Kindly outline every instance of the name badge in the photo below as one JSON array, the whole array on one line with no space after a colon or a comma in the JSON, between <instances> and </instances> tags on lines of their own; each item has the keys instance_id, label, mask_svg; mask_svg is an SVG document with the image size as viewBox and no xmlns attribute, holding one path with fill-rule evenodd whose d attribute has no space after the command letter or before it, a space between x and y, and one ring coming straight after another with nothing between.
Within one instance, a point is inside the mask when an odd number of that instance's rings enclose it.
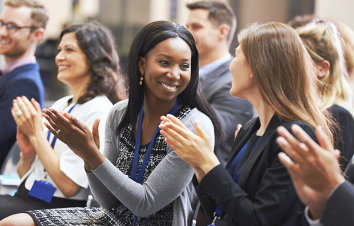
<instances>
[{"instance_id":1,"label":"name badge","mask_svg":"<svg viewBox=\"0 0 354 226\"><path fill-rule=\"evenodd\" d=\"M31 189L27 194L31 196L37 198L48 203L50 203L56 190L56 189L51 183L41 180L35 180L33 185Z\"/></svg>"}]
</instances>

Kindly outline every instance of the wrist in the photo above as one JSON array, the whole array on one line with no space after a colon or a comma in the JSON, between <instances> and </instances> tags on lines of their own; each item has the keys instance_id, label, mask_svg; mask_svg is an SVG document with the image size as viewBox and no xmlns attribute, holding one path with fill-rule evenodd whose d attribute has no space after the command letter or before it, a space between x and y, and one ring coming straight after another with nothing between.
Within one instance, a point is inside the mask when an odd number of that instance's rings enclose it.
<instances>
[{"instance_id":1,"label":"wrist","mask_svg":"<svg viewBox=\"0 0 354 226\"><path fill-rule=\"evenodd\" d=\"M89 172L91 172L91 170L95 169L103 163L105 159L103 155L98 151L100 150L96 150L90 153L93 153L89 155L84 159L83 159L85 163L85 169Z\"/></svg>"},{"instance_id":2,"label":"wrist","mask_svg":"<svg viewBox=\"0 0 354 226\"><path fill-rule=\"evenodd\" d=\"M220 164L220 163L216 156L214 155L213 154L212 158L208 159L208 161L203 162L194 168L198 182L200 182L205 175L206 175L213 169L218 165Z\"/></svg>"},{"instance_id":3,"label":"wrist","mask_svg":"<svg viewBox=\"0 0 354 226\"><path fill-rule=\"evenodd\" d=\"M324 186L322 193L326 199L327 200L328 200L333 192L338 186L344 182L345 182L345 179L343 175L338 172L335 177L334 176L330 182L329 180L328 186Z\"/></svg>"},{"instance_id":4,"label":"wrist","mask_svg":"<svg viewBox=\"0 0 354 226\"><path fill-rule=\"evenodd\" d=\"M44 138L44 134L42 132L38 131L39 132L34 133L29 136L28 137L29 140L31 144L35 145L36 143L41 142L42 142L43 138Z\"/></svg>"}]
</instances>

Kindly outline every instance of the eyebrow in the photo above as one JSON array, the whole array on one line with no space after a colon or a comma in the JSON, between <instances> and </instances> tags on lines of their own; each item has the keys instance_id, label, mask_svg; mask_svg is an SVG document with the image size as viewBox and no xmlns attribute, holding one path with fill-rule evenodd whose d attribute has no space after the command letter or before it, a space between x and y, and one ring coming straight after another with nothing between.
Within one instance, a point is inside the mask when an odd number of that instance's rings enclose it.
<instances>
[{"instance_id":1,"label":"eyebrow","mask_svg":"<svg viewBox=\"0 0 354 226\"><path fill-rule=\"evenodd\" d=\"M59 44L58 48L64 48L68 47L75 48L79 48L75 45L71 44L65 44L65 45L61 47Z\"/></svg>"},{"instance_id":2,"label":"eyebrow","mask_svg":"<svg viewBox=\"0 0 354 226\"><path fill-rule=\"evenodd\" d=\"M158 56L160 56L164 57L168 59L172 59L173 57L170 56L165 54L158 54ZM182 61L191 61L191 58L184 58L186 59L182 59Z\"/></svg>"}]
</instances>

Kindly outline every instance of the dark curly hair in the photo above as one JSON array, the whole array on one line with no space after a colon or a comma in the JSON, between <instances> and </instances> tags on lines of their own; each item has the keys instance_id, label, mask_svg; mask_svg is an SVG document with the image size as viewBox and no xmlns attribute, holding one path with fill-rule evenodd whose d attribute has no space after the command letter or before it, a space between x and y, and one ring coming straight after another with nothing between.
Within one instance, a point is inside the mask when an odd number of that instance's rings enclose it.
<instances>
[{"instance_id":1,"label":"dark curly hair","mask_svg":"<svg viewBox=\"0 0 354 226\"><path fill-rule=\"evenodd\" d=\"M88 61L89 70L91 75L91 80L84 95L79 98L77 102L81 104L93 99L95 96L103 94L106 95L113 104L119 101L117 86L118 79L124 79L120 74L119 58L117 53L114 39L112 33L105 27L95 20L84 24L71 25L63 30L60 35L59 42L66 33L74 33L78 42L79 46L85 55Z\"/></svg>"}]
</instances>

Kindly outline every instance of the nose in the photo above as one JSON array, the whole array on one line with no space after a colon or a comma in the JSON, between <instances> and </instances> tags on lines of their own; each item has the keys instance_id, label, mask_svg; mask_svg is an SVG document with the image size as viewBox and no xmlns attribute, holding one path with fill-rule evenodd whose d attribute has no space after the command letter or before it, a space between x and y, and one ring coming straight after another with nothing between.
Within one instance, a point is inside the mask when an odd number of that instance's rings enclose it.
<instances>
[{"instance_id":1,"label":"nose","mask_svg":"<svg viewBox=\"0 0 354 226\"><path fill-rule=\"evenodd\" d=\"M1 25L0 28L0 35L6 35L8 31L5 25Z\"/></svg>"},{"instance_id":2,"label":"nose","mask_svg":"<svg viewBox=\"0 0 354 226\"><path fill-rule=\"evenodd\" d=\"M178 65L177 65L173 67L172 67L169 72L168 74L168 78L169 77L172 79L178 79L176 80L180 79L180 69Z\"/></svg>"},{"instance_id":3,"label":"nose","mask_svg":"<svg viewBox=\"0 0 354 226\"><path fill-rule=\"evenodd\" d=\"M59 51L56 56L55 58L55 62L57 63L64 59L64 54L63 56L62 51Z\"/></svg>"}]
</instances>

